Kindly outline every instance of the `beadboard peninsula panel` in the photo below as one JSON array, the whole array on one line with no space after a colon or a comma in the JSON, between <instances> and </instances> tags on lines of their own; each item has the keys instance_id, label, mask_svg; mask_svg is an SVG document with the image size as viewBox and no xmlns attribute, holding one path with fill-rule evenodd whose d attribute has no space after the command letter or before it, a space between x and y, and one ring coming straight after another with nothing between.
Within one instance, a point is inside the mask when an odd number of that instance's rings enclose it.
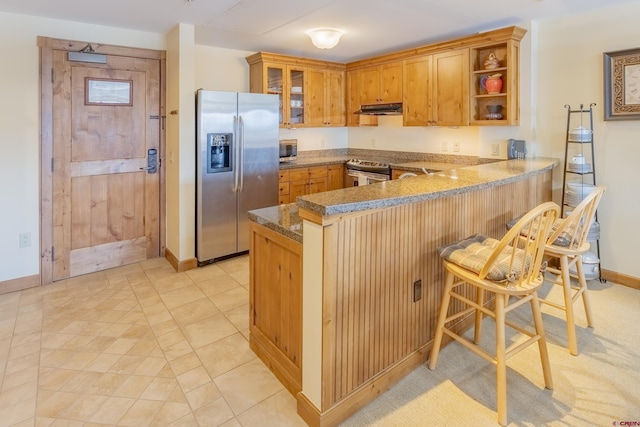
<instances>
[{"instance_id":1,"label":"beadboard peninsula panel","mask_svg":"<svg viewBox=\"0 0 640 427\"><path fill-rule=\"evenodd\" d=\"M314 412L304 397L304 392L298 397L299 413L312 425L334 425L366 404L425 360L433 339L437 313L442 294L444 270L436 248L476 233L483 233L496 238L503 236L508 221L551 198L551 171L522 180L451 196L342 216L334 221L325 221L323 257L324 268L323 293L322 408L309 419ZM422 297L414 302L413 297L414 281L422 281ZM460 303L451 307L451 313L463 309ZM462 330L468 322L458 325Z\"/></svg>"}]
</instances>

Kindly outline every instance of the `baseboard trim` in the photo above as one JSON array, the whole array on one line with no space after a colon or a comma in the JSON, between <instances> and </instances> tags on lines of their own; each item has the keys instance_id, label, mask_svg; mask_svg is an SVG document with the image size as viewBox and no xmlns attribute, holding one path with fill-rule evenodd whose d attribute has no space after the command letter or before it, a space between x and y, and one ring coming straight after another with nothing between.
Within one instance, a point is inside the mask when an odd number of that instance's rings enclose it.
<instances>
[{"instance_id":1,"label":"baseboard trim","mask_svg":"<svg viewBox=\"0 0 640 427\"><path fill-rule=\"evenodd\" d=\"M640 279L635 277L630 276L604 269L601 269L601 275L602 279L609 281L632 288L640 290Z\"/></svg>"},{"instance_id":2,"label":"baseboard trim","mask_svg":"<svg viewBox=\"0 0 640 427\"><path fill-rule=\"evenodd\" d=\"M174 268L178 272L182 272L193 269L197 268L197 259L193 258L181 261L179 261L175 255L167 248L165 248L165 257Z\"/></svg>"},{"instance_id":3,"label":"baseboard trim","mask_svg":"<svg viewBox=\"0 0 640 427\"><path fill-rule=\"evenodd\" d=\"M410 354L406 358L385 370L375 377L363 384L359 388L327 410L322 413L310 402L303 392L297 393L297 412L308 425L314 427L328 427L337 425L393 386L412 371L425 362L433 342L429 342Z\"/></svg>"},{"instance_id":4,"label":"baseboard trim","mask_svg":"<svg viewBox=\"0 0 640 427\"><path fill-rule=\"evenodd\" d=\"M36 287L41 285L41 281L40 274L35 274L37 275L27 276L6 281L0 282L0 294L4 294L29 288Z\"/></svg>"}]
</instances>

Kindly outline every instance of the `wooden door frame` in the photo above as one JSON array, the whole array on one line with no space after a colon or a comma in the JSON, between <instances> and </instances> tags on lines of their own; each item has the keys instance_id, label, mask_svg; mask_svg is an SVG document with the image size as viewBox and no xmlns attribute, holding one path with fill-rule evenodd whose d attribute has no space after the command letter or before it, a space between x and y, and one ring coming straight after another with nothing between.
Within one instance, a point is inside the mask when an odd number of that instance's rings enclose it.
<instances>
[{"instance_id":1,"label":"wooden door frame","mask_svg":"<svg viewBox=\"0 0 640 427\"><path fill-rule=\"evenodd\" d=\"M96 53L146 59L158 60L160 65L160 109L161 119L159 149L159 178L160 182L159 195L160 211L159 232L160 256L164 256L166 241L166 177L164 164L165 154L166 128L166 51L126 47L114 45L108 45L92 42L67 40L38 36L37 43L40 53L40 98L41 106L40 129L40 158L41 162L40 187L40 285L48 284L53 282L53 267L52 258L53 236L53 190L52 186L53 178L52 168L53 158L53 85L52 81L53 55L53 50L72 51L79 51L90 44Z\"/></svg>"}]
</instances>

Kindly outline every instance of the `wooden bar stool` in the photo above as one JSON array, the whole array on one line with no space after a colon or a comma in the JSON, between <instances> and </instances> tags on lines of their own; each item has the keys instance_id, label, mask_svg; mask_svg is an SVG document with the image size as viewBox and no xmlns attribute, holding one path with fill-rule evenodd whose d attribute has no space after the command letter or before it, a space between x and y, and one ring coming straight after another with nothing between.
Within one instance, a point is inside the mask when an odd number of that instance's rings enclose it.
<instances>
[{"instance_id":1,"label":"wooden bar stool","mask_svg":"<svg viewBox=\"0 0 640 427\"><path fill-rule=\"evenodd\" d=\"M577 355L578 351L574 314L574 304L581 296L583 303L588 326L593 328L593 319L591 311L587 285L582 262L582 257L591 248L587 237L599 203L607 187L603 186L597 186L592 192L587 195L577 207L573 208L572 212L565 218L557 221L545 247L545 256L558 259L558 267L548 267L547 271L556 275L554 280L545 279L546 282L552 283L563 287L563 305L547 299L540 298L541 302L562 310L566 312L566 327L570 354ZM576 266L577 278L577 284L573 285L569 269Z\"/></svg>"},{"instance_id":2,"label":"wooden bar stool","mask_svg":"<svg viewBox=\"0 0 640 427\"><path fill-rule=\"evenodd\" d=\"M435 370L443 336L446 334L477 354L495 364L497 379L497 410L499 423L504 426L507 422L506 360L530 345L538 343L545 385L547 389L552 389L552 380L537 290L543 283L542 263L545 243L560 210L558 205L552 202L546 202L533 209L522 217L500 241L483 235L475 235L454 244L439 248L446 272L445 285L436 327L434 340L428 364L429 369ZM484 314L495 319L496 330L495 354L491 354L480 347L481 325ZM506 313L528 302L531 307L535 332L531 332L523 327L506 320ZM447 327L450 322L475 313L475 327L473 342ZM530 337L526 341L506 347L506 325ZM451 298L461 301L468 307L457 313L448 315ZM465 296L458 288L466 283L475 288L475 300ZM495 295L495 302L485 300L487 291Z\"/></svg>"}]
</instances>

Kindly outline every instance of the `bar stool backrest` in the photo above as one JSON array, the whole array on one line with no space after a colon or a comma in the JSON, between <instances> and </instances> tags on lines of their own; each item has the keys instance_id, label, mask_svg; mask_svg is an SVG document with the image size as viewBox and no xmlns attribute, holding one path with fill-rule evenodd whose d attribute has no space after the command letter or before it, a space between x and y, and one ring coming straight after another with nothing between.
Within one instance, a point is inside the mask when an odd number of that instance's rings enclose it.
<instances>
[{"instance_id":1,"label":"bar stool backrest","mask_svg":"<svg viewBox=\"0 0 640 427\"><path fill-rule=\"evenodd\" d=\"M501 264L508 269L509 286L517 286L521 287L538 286L542 281L541 268L545 245L554 223L558 217L560 209L556 203L547 202L537 206L521 217L500 241L479 274L479 279L484 279L490 270Z\"/></svg>"},{"instance_id":2,"label":"bar stool backrest","mask_svg":"<svg viewBox=\"0 0 640 427\"><path fill-rule=\"evenodd\" d=\"M567 217L558 221L554 227L555 231L550 235L547 242L549 245L562 246L571 249L577 249L585 245L590 228L595 217L596 211L603 194L606 190L605 186L600 185L594 188L571 212Z\"/></svg>"}]
</instances>

